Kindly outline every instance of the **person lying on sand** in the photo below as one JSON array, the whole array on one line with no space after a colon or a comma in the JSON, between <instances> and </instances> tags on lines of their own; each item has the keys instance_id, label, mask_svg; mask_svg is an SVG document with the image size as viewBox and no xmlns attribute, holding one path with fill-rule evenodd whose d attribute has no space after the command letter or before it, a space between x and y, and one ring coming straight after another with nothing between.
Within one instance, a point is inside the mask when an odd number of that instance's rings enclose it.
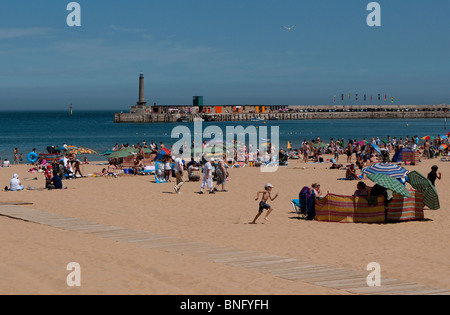
<instances>
[{"instance_id":1,"label":"person lying on sand","mask_svg":"<svg viewBox=\"0 0 450 315\"><path fill-rule=\"evenodd\" d=\"M255 200L259 200L259 195L262 194L262 198L259 204L259 208L258 213L254 219L250 224L256 224L256 220L260 217L264 210L264 209L268 210L268 211L264 219L269 222L268 217L273 210L271 206L266 203L269 198L272 202L273 201L278 197L278 192L272 199L271 194L270 194L273 188L273 186L269 183L265 185L265 190L263 191L259 191Z\"/></svg>"}]
</instances>

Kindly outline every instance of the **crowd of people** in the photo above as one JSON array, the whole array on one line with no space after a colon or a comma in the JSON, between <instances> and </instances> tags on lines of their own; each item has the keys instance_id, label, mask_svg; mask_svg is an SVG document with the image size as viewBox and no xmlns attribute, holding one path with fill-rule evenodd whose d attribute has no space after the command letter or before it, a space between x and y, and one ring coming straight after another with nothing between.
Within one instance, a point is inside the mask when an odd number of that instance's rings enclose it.
<instances>
[{"instance_id":1,"label":"crowd of people","mask_svg":"<svg viewBox=\"0 0 450 315\"><path fill-rule=\"evenodd\" d=\"M180 193L181 188L185 182L185 172L189 181L201 181L200 191L201 195L205 190L212 194L221 187L221 191L227 192L225 188L228 175L227 168L231 166L234 161L240 161L251 166L259 166L263 163L277 161L282 165L287 164L287 159L299 159L305 162L324 162L323 155L330 154L334 157L329 160L332 164L331 169L346 169L345 179L360 180L362 176L357 174L357 168L362 169L369 163L388 162L393 153L404 148L420 151L423 157L430 158L449 155L449 139L440 137L426 140L421 147L419 136L408 137L397 139L388 136L386 140L382 140L378 137L367 140L347 139L330 139L329 143L325 143L322 139L317 138L310 141L304 140L298 149L289 148L286 152L282 147L278 150L269 142L261 152L234 140L231 145L220 147L223 151L223 157L212 159L203 157L196 162L193 157L187 165L181 158L182 153L188 149L186 144L175 153L172 145L168 150L161 141L158 146L153 140L149 143L143 141L134 145L116 143L112 149L113 153L129 147L137 150L132 168L134 174L139 174L139 170L145 169L147 160L153 162L158 161L164 163L164 177L167 182L171 182L173 178L176 183L174 189L176 193ZM61 161L48 164L40 158L36 162L37 168L45 171L46 183L46 188L55 189L61 189L61 179L83 177L80 166L83 163L88 163L86 157L82 163L74 154L65 154ZM121 158L113 158L108 160L108 166L94 176L118 176L121 171ZM13 164L6 159L2 162L0 158L0 167L6 167L20 163L24 158L15 147ZM346 157L347 167L339 163L342 154ZM205 140L202 144L202 150L208 147L208 143ZM213 151L221 144L208 148ZM227 161L230 156L234 158L233 162ZM213 177L218 183L213 187ZM436 175L434 179L439 179L441 175ZM150 151L150 159L143 158L148 156ZM17 188L17 185L13 185L13 190ZM164 155L159 155L164 149ZM196 143L192 142L193 147Z\"/></svg>"},{"instance_id":2,"label":"crowd of people","mask_svg":"<svg viewBox=\"0 0 450 315\"><path fill-rule=\"evenodd\" d=\"M346 163L352 163L355 156L356 162L359 163L370 161L375 162L389 162L390 155L404 148L409 148L414 151L419 150L423 157L430 158L441 156L449 156L450 145L448 136L438 136L435 138L425 139L423 144L420 146L421 139L417 136L401 138L392 137L388 136L386 140L382 140L378 137L367 140L365 138L361 140L349 139L346 141L343 139L330 139L329 143L325 143L322 139L317 138L310 141L304 140L300 145L299 149L290 149L288 153L291 158L298 158L306 162L318 162L323 154L333 154L335 162L339 162L340 156L346 156ZM377 156L379 153L375 146L381 151L381 156Z\"/></svg>"}]
</instances>

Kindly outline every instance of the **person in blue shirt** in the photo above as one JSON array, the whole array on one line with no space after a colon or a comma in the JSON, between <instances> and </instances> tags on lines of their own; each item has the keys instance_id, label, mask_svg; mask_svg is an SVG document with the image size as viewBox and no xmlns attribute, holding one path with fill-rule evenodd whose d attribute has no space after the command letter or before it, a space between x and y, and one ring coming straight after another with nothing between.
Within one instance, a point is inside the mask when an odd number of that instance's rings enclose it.
<instances>
[{"instance_id":1,"label":"person in blue shirt","mask_svg":"<svg viewBox=\"0 0 450 315\"><path fill-rule=\"evenodd\" d=\"M55 169L53 172L53 176L51 180L51 184L48 185L48 188L49 190L54 189L63 189L62 181L61 178L56 171Z\"/></svg>"}]
</instances>

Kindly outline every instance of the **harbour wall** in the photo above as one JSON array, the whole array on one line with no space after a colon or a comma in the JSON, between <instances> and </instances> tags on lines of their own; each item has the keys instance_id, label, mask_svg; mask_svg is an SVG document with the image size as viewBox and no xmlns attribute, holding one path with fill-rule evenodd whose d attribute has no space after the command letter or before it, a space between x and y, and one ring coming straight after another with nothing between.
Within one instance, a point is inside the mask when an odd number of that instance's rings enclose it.
<instances>
[{"instance_id":1,"label":"harbour wall","mask_svg":"<svg viewBox=\"0 0 450 315\"><path fill-rule=\"evenodd\" d=\"M147 113L116 113L114 119L114 123L148 123L191 122L197 119L202 119L205 121L249 121L253 119L270 120L302 120L325 119L409 119L432 118L443 118L450 117L449 111L450 105L409 105L355 106L327 106L290 106L284 111L267 111L264 113L227 113L223 114L215 113L188 113L184 114L176 113L168 113L157 114Z\"/></svg>"}]
</instances>

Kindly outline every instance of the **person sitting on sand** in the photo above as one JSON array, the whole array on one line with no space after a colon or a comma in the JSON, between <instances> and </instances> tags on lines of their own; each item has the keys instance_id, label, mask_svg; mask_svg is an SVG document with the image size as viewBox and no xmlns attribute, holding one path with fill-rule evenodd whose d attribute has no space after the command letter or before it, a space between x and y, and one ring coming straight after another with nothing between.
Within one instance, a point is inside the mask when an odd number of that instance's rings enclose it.
<instances>
[{"instance_id":1,"label":"person sitting on sand","mask_svg":"<svg viewBox=\"0 0 450 315\"><path fill-rule=\"evenodd\" d=\"M376 154L372 154L371 159L370 157L370 162L373 163L378 163L379 161L378 156L377 158Z\"/></svg>"},{"instance_id":2,"label":"person sitting on sand","mask_svg":"<svg viewBox=\"0 0 450 315\"><path fill-rule=\"evenodd\" d=\"M116 170L117 172L117 168L115 164L113 163L116 161L112 160L109 163L107 171L108 175L112 175L116 176L117 175Z\"/></svg>"},{"instance_id":3,"label":"person sitting on sand","mask_svg":"<svg viewBox=\"0 0 450 315\"><path fill-rule=\"evenodd\" d=\"M14 174L11 180L10 181L10 187L8 190L6 186L5 189L5 190L14 191L20 191L24 189L24 186L23 186L18 178L18 174Z\"/></svg>"},{"instance_id":4,"label":"person sitting on sand","mask_svg":"<svg viewBox=\"0 0 450 315\"><path fill-rule=\"evenodd\" d=\"M8 168L10 165L10 161L9 163L8 159L5 158L3 163L3 167L6 168Z\"/></svg>"},{"instance_id":5,"label":"person sitting on sand","mask_svg":"<svg viewBox=\"0 0 450 315\"><path fill-rule=\"evenodd\" d=\"M369 196L369 192L365 183L361 181L357 184L357 189L354 193L353 196L356 197L365 197Z\"/></svg>"},{"instance_id":6,"label":"person sitting on sand","mask_svg":"<svg viewBox=\"0 0 450 315\"><path fill-rule=\"evenodd\" d=\"M320 188L320 184L316 183L315 183L311 185L312 189L312 192L311 193L318 199L324 198L322 196L322 192Z\"/></svg>"},{"instance_id":7,"label":"person sitting on sand","mask_svg":"<svg viewBox=\"0 0 450 315\"><path fill-rule=\"evenodd\" d=\"M359 179L358 175L356 174L355 165L353 164L351 164L349 168L348 168L346 172L346 176L345 176L347 180L355 180Z\"/></svg>"},{"instance_id":8,"label":"person sitting on sand","mask_svg":"<svg viewBox=\"0 0 450 315\"><path fill-rule=\"evenodd\" d=\"M272 202L273 201L278 197L278 192L272 199L271 194L270 194L273 188L273 186L269 183L265 185L265 190L263 191L259 191L255 200L259 200L259 195L262 194L262 198L259 204L259 208L258 213L254 219L251 223L252 224L256 224L256 220L260 217L264 210L264 209L268 210L268 211L264 219L269 222L268 217L273 210L273 209L270 205L266 203L269 198Z\"/></svg>"},{"instance_id":9,"label":"person sitting on sand","mask_svg":"<svg viewBox=\"0 0 450 315\"><path fill-rule=\"evenodd\" d=\"M189 181L195 182L200 180L200 175L195 174L195 171L198 171L199 169L197 162L194 161L192 164L190 161L188 168L188 177Z\"/></svg>"},{"instance_id":10,"label":"person sitting on sand","mask_svg":"<svg viewBox=\"0 0 450 315\"><path fill-rule=\"evenodd\" d=\"M50 190L55 189L63 189L62 181L60 176L59 176L57 171L55 169L53 172L53 176L50 183L47 188Z\"/></svg>"},{"instance_id":11,"label":"person sitting on sand","mask_svg":"<svg viewBox=\"0 0 450 315\"><path fill-rule=\"evenodd\" d=\"M138 175L139 171L143 169L144 169L145 165L144 164L144 157L141 155L137 155L135 160L134 162L133 171L134 175Z\"/></svg>"}]
</instances>

